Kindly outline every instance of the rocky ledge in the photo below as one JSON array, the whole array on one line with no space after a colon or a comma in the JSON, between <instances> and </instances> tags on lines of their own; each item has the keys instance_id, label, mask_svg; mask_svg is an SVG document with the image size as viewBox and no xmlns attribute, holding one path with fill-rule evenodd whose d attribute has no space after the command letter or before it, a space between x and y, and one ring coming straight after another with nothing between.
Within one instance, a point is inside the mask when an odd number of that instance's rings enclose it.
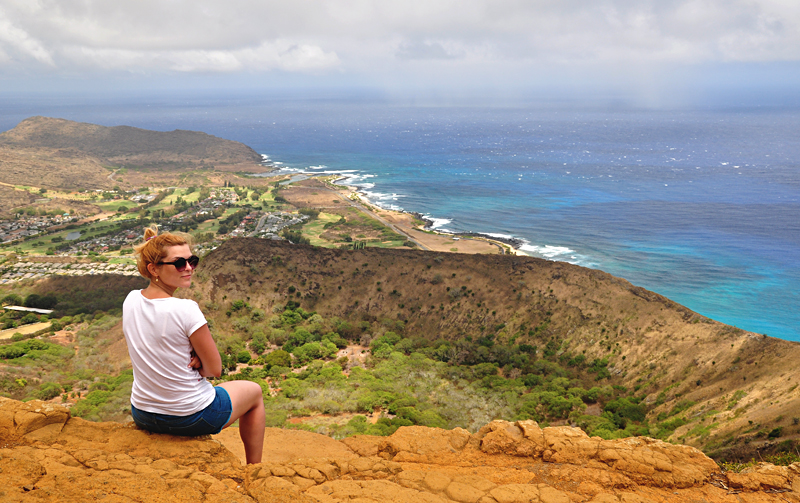
<instances>
[{"instance_id":1,"label":"rocky ledge","mask_svg":"<svg viewBox=\"0 0 800 503\"><path fill-rule=\"evenodd\" d=\"M339 442L323 436L290 430L268 429L263 464L245 466L236 454L230 431L227 436L187 438L150 434L128 424L94 423L71 417L67 408L37 401L24 403L0 397L0 500L7 502L199 502L410 502L527 503L800 502L800 464L784 467L762 464L745 473L722 473L716 464L696 449L645 438L603 440L569 427L540 428L534 421L507 422L495 420L473 435L462 429L449 430L405 426L389 437L354 436Z\"/></svg>"}]
</instances>

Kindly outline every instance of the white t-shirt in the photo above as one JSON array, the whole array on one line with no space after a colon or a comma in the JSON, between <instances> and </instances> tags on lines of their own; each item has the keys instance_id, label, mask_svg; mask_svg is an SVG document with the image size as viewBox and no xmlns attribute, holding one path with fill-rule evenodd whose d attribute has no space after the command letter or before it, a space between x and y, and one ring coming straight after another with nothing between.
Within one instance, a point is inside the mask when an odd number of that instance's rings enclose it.
<instances>
[{"instance_id":1,"label":"white t-shirt","mask_svg":"<svg viewBox=\"0 0 800 503\"><path fill-rule=\"evenodd\" d=\"M136 408L147 412L180 416L186 416L206 408L215 399L215 391L212 385L201 376L197 370L188 367L192 348L189 337L207 322L197 303L191 300L174 298L146 299L140 290L133 290L127 297L123 305L123 329L133 367L134 379L130 401Z\"/></svg>"}]
</instances>

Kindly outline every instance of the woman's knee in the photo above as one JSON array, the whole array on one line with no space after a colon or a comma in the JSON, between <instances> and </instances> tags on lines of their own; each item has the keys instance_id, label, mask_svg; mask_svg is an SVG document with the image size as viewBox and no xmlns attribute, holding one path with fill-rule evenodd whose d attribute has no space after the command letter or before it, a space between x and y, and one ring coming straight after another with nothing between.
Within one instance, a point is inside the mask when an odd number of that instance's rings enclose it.
<instances>
[{"instance_id":1,"label":"woman's knee","mask_svg":"<svg viewBox=\"0 0 800 503\"><path fill-rule=\"evenodd\" d=\"M263 403L263 394L262 389L256 382L241 380L243 381L230 381L223 385L228 393L233 403L240 402L252 404Z\"/></svg>"},{"instance_id":2,"label":"woman's knee","mask_svg":"<svg viewBox=\"0 0 800 503\"><path fill-rule=\"evenodd\" d=\"M263 391L260 385L254 382L250 381L243 381L247 386L246 391L249 397L255 400L262 401L263 403Z\"/></svg>"}]
</instances>

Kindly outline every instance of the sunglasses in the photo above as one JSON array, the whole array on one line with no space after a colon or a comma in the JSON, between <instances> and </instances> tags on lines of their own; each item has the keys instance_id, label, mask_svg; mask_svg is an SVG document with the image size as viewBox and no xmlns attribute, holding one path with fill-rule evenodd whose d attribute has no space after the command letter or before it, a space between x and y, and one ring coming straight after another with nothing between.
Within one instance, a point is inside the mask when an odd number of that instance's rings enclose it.
<instances>
[{"instance_id":1,"label":"sunglasses","mask_svg":"<svg viewBox=\"0 0 800 503\"><path fill-rule=\"evenodd\" d=\"M194 270L198 266L200 258L195 255L193 255L188 258L179 257L175 261L171 262L159 262L156 264L163 265L173 265L177 271L181 272L185 270L187 266L187 262Z\"/></svg>"}]
</instances>

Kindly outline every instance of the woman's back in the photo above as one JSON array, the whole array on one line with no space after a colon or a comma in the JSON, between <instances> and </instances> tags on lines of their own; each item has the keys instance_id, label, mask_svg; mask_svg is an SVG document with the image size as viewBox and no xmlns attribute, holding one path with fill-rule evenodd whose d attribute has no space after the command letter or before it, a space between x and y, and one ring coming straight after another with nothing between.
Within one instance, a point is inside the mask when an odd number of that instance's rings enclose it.
<instances>
[{"instance_id":1,"label":"woman's back","mask_svg":"<svg viewBox=\"0 0 800 503\"><path fill-rule=\"evenodd\" d=\"M199 328L207 323L196 302L187 299L169 298L148 299L138 290L133 290L123 304L123 328L134 371L134 383L130 400L136 408L162 414L187 415L203 409L214 399L214 387L201 376L197 370L188 366L192 349L189 337Z\"/></svg>"},{"instance_id":2,"label":"woman's back","mask_svg":"<svg viewBox=\"0 0 800 503\"><path fill-rule=\"evenodd\" d=\"M204 316L193 300L173 298L177 288L190 288L192 276L200 261L192 252L186 237L169 233L159 234L156 226L145 228L144 241L135 247L138 271L151 282L144 290L130 292L123 306L123 329L134 370L134 381L131 399L131 414L137 426L151 432L187 436L215 434L237 421L248 463L260 463L263 449L265 418L262 387L257 383L249 381L229 381L214 387L204 378L221 376L222 371L221 358Z\"/></svg>"}]
</instances>

